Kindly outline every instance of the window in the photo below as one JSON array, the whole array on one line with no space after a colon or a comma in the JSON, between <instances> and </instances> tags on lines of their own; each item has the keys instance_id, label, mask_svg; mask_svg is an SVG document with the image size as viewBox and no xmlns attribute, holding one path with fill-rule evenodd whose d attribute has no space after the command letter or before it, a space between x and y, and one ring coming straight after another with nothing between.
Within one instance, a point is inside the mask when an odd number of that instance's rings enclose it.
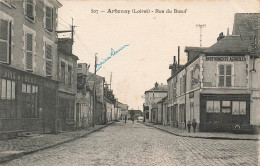
<instances>
[{"instance_id":1,"label":"window","mask_svg":"<svg viewBox=\"0 0 260 166\"><path fill-rule=\"evenodd\" d=\"M235 115L246 115L246 101L233 101L232 104L232 114Z\"/></svg>"},{"instance_id":2,"label":"window","mask_svg":"<svg viewBox=\"0 0 260 166\"><path fill-rule=\"evenodd\" d=\"M0 118L15 118L16 116L16 88L16 84L14 81L6 79L0 79Z\"/></svg>"},{"instance_id":3,"label":"window","mask_svg":"<svg viewBox=\"0 0 260 166\"><path fill-rule=\"evenodd\" d=\"M45 53L46 67L46 76L52 76L52 45L45 43Z\"/></svg>"},{"instance_id":4,"label":"window","mask_svg":"<svg viewBox=\"0 0 260 166\"><path fill-rule=\"evenodd\" d=\"M10 63L11 46L11 21L6 20L2 19L0 19L0 62L6 63Z\"/></svg>"},{"instance_id":5,"label":"window","mask_svg":"<svg viewBox=\"0 0 260 166\"><path fill-rule=\"evenodd\" d=\"M25 35L26 41L25 52L26 56L25 54L26 58L26 68L27 70L32 71L33 67L32 69L33 65L33 34L29 33L26 33L26 37Z\"/></svg>"},{"instance_id":6,"label":"window","mask_svg":"<svg viewBox=\"0 0 260 166\"><path fill-rule=\"evenodd\" d=\"M68 65L68 84L71 85L72 83L72 66Z\"/></svg>"},{"instance_id":7,"label":"window","mask_svg":"<svg viewBox=\"0 0 260 166\"><path fill-rule=\"evenodd\" d=\"M1 99L15 100L13 99L17 98L15 96L15 82L10 80L5 79L1 79Z\"/></svg>"},{"instance_id":8,"label":"window","mask_svg":"<svg viewBox=\"0 0 260 166\"><path fill-rule=\"evenodd\" d=\"M177 84L175 80L173 80L173 97L174 99L177 95L176 88L176 84Z\"/></svg>"},{"instance_id":9,"label":"window","mask_svg":"<svg viewBox=\"0 0 260 166\"><path fill-rule=\"evenodd\" d=\"M46 6L45 9L46 9L45 16L45 27L48 31L52 32L53 28L53 8L49 7L50 6Z\"/></svg>"},{"instance_id":10,"label":"window","mask_svg":"<svg viewBox=\"0 0 260 166\"><path fill-rule=\"evenodd\" d=\"M65 63L61 62L61 82L64 83L65 83Z\"/></svg>"},{"instance_id":11,"label":"window","mask_svg":"<svg viewBox=\"0 0 260 166\"><path fill-rule=\"evenodd\" d=\"M206 112L209 113L220 113L220 101L207 101L206 106Z\"/></svg>"},{"instance_id":12,"label":"window","mask_svg":"<svg viewBox=\"0 0 260 166\"><path fill-rule=\"evenodd\" d=\"M36 20L35 19L34 15L35 17L35 7L34 0L26 0L26 7L25 11L26 17L32 21Z\"/></svg>"},{"instance_id":13,"label":"window","mask_svg":"<svg viewBox=\"0 0 260 166\"><path fill-rule=\"evenodd\" d=\"M183 77L180 77L180 94L184 93L183 92L183 86L182 81L183 83Z\"/></svg>"},{"instance_id":14,"label":"window","mask_svg":"<svg viewBox=\"0 0 260 166\"><path fill-rule=\"evenodd\" d=\"M218 66L219 68L219 79L218 86L221 87L228 87L232 86L232 65L228 64L226 65L222 64Z\"/></svg>"},{"instance_id":15,"label":"window","mask_svg":"<svg viewBox=\"0 0 260 166\"><path fill-rule=\"evenodd\" d=\"M82 64L78 64L77 67L78 68L82 69L80 68L82 68Z\"/></svg>"},{"instance_id":16,"label":"window","mask_svg":"<svg viewBox=\"0 0 260 166\"><path fill-rule=\"evenodd\" d=\"M34 85L28 84L23 83L22 86L22 117L25 118L37 118L38 116L38 86Z\"/></svg>"},{"instance_id":17,"label":"window","mask_svg":"<svg viewBox=\"0 0 260 166\"><path fill-rule=\"evenodd\" d=\"M221 108L222 113L230 113L231 111L231 107L230 109L231 104L230 103L232 102L228 101L222 101L222 110Z\"/></svg>"}]
</instances>

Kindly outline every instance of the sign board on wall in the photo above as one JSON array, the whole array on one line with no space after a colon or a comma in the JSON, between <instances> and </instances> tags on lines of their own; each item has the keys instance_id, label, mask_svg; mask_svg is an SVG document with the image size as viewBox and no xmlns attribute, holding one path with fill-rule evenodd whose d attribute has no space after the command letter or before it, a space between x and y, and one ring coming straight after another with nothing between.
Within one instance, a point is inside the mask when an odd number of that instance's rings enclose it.
<instances>
[{"instance_id":1,"label":"sign board on wall","mask_svg":"<svg viewBox=\"0 0 260 166\"><path fill-rule=\"evenodd\" d=\"M205 61L246 61L246 57L244 56L206 56Z\"/></svg>"}]
</instances>

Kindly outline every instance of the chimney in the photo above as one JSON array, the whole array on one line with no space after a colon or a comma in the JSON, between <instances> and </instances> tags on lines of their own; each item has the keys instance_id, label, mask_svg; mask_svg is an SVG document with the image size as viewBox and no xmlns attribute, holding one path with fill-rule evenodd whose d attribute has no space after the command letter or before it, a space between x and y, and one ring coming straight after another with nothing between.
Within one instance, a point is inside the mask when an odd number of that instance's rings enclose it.
<instances>
[{"instance_id":1,"label":"chimney","mask_svg":"<svg viewBox=\"0 0 260 166\"><path fill-rule=\"evenodd\" d=\"M158 87L158 83L156 81L155 86L156 89Z\"/></svg>"},{"instance_id":2,"label":"chimney","mask_svg":"<svg viewBox=\"0 0 260 166\"><path fill-rule=\"evenodd\" d=\"M219 38L218 36L217 41L219 41L225 37L223 34L223 33L222 31L219 35Z\"/></svg>"}]
</instances>

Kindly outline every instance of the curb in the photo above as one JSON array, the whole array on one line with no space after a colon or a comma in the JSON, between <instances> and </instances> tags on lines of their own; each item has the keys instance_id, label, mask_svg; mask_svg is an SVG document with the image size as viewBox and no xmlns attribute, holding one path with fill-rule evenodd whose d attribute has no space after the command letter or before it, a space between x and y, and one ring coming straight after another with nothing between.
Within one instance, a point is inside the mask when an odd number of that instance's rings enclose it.
<instances>
[{"instance_id":1,"label":"curb","mask_svg":"<svg viewBox=\"0 0 260 166\"><path fill-rule=\"evenodd\" d=\"M64 141L60 142L59 143L44 147L42 147L38 149L33 150L19 153L15 154L11 154L0 158L0 163L4 163L15 159L23 156L27 155L43 150L49 149L60 145L66 143L74 141L80 138L82 138L90 134L98 131L110 125L116 123L114 122L110 123L109 123L97 129L93 130L92 130L89 132L80 136Z\"/></svg>"},{"instance_id":2,"label":"curb","mask_svg":"<svg viewBox=\"0 0 260 166\"><path fill-rule=\"evenodd\" d=\"M152 127L165 132L172 134L176 136L185 137L196 138L203 139L207 139L222 140L244 140L253 141L257 141L260 139L254 139L238 138L222 137L210 137L196 136L192 136L177 134L173 132L167 130L154 126L146 124L147 123L139 122L147 126Z\"/></svg>"}]
</instances>

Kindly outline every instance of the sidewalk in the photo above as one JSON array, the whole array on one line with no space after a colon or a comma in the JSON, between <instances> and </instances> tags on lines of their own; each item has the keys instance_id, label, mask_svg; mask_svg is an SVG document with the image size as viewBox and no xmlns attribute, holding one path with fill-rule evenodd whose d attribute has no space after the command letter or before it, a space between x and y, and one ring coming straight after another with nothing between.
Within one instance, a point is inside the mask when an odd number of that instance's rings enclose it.
<instances>
[{"instance_id":1,"label":"sidewalk","mask_svg":"<svg viewBox=\"0 0 260 166\"><path fill-rule=\"evenodd\" d=\"M95 127L91 127L86 129L87 130L80 130L68 132L65 132L57 134L51 134L35 135L31 137L23 137L21 140L20 138L10 139L6 142L5 140L1 141L0 142L0 163L8 161L24 155L33 153L42 150L60 145L87 135L91 133L99 130L115 122L108 122L108 124L104 125L95 125Z\"/></svg>"},{"instance_id":2,"label":"sidewalk","mask_svg":"<svg viewBox=\"0 0 260 166\"><path fill-rule=\"evenodd\" d=\"M178 136L187 137L197 138L210 139L217 139L236 140L250 140L255 141L259 140L259 134L240 134L226 133L208 132L199 132L193 133L192 130L190 134L187 130L183 130L169 126L165 126L152 123L144 122L139 122L148 126L156 128Z\"/></svg>"}]
</instances>

